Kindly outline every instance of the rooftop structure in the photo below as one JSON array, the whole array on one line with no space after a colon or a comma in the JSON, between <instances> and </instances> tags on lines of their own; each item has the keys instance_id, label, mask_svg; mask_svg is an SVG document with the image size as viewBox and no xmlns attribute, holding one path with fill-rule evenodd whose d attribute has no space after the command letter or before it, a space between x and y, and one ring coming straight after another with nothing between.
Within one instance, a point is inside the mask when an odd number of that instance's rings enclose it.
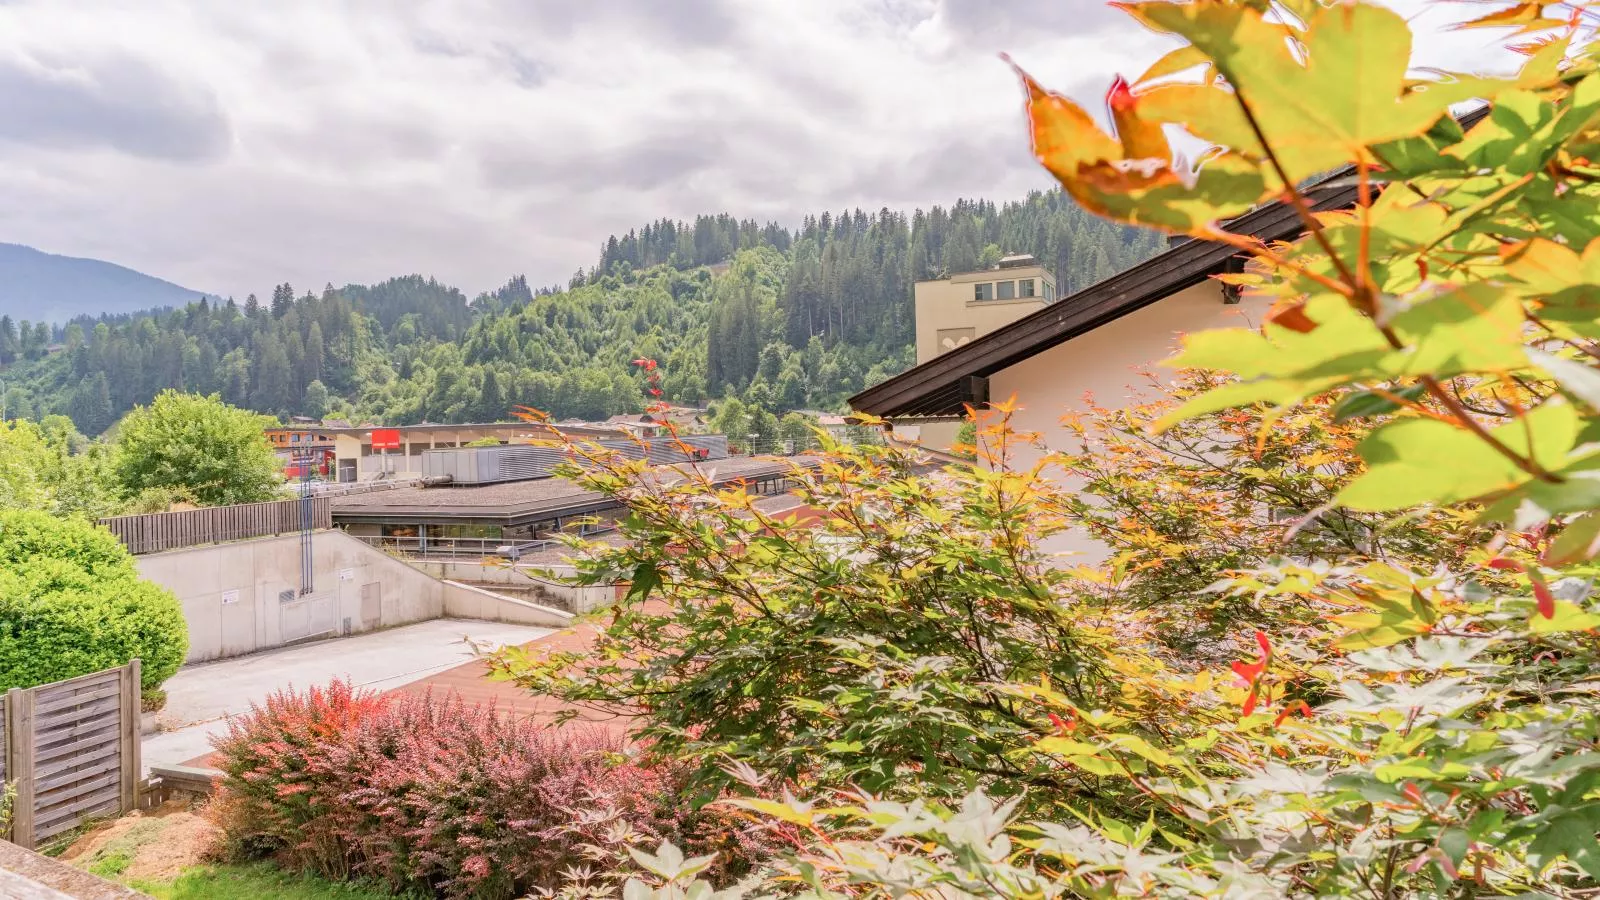
<instances>
[{"instance_id":1,"label":"rooftop structure","mask_svg":"<svg viewBox=\"0 0 1600 900\"><path fill-rule=\"evenodd\" d=\"M1029 254L1005 256L994 268L951 275L945 278L917 282L914 287L917 360L920 364L965 345L976 339L1053 303L1056 295L1056 279Z\"/></svg>"},{"instance_id":2,"label":"rooftop structure","mask_svg":"<svg viewBox=\"0 0 1600 900\"><path fill-rule=\"evenodd\" d=\"M559 530L573 519L618 509L616 501L581 487L564 478L550 477L472 486L448 485L404 488L332 499L334 523L358 535L378 535L373 527L458 526L483 526L507 530L513 538L536 538L543 532ZM744 457L725 459L698 465L720 486L745 482L751 491L762 494L781 493L796 469L816 466L814 457L778 458ZM663 478L683 478L677 466L659 466L655 471Z\"/></svg>"}]
</instances>

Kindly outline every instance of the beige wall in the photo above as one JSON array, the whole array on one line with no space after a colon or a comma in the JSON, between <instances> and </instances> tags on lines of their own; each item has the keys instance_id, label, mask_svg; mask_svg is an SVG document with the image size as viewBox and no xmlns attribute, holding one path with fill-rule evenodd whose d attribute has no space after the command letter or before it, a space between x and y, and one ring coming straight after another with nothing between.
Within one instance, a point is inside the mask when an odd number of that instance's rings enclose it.
<instances>
[{"instance_id":1,"label":"beige wall","mask_svg":"<svg viewBox=\"0 0 1600 900\"><path fill-rule=\"evenodd\" d=\"M1162 383L1171 383L1174 371L1157 365L1176 351L1180 335L1214 328L1258 325L1268 303L1248 298L1236 305L1223 304L1219 283L1208 280L992 375L989 380L990 401L999 402L1015 395L1021 407L1011 420L1016 431L1040 433L1040 447L1020 447L1014 458L1016 467L1027 468L1048 452L1074 450L1060 421L1064 413L1086 410L1085 393L1103 408L1116 409L1156 398L1158 389L1136 371L1150 369ZM1053 542L1050 549L1081 553L1092 559L1102 558L1105 549L1082 535L1070 535Z\"/></svg>"},{"instance_id":2,"label":"beige wall","mask_svg":"<svg viewBox=\"0 0 1600 900\"><path fill-rule=\"evenodd\" d=\"M451 615L559 627L568 621L558 613L507 599L507 604L488 603L480 592L444 583L337 530L318 532L313 536L313 592L300 597L301 549L299 535L229 543L134 557L142 577L172 590L181 602L191 638L187 662L226 658L279 646L307 636L350 634ZM288 603L279 598L282 591L296 592Z\"/></svg>"},{"instance_id":3,"label":"beige wall","mask_svg":"<svg viewBox=\"0 0 1600 900\"><path fill-rule=\"evenodd\" d=\"M943 280L919 282L914 286L917 363L921 364L960 345L964 336L975 339L1047 306L1046 295L1054 289L1054 281L1043 268L1035 266L1021 268L968 273ZM975 284L1027 280L1034 281L1036 297L1006 300L975 300ZM955 343L947 347L941 340L941 332Z\"/></svg>"}]
</instances>

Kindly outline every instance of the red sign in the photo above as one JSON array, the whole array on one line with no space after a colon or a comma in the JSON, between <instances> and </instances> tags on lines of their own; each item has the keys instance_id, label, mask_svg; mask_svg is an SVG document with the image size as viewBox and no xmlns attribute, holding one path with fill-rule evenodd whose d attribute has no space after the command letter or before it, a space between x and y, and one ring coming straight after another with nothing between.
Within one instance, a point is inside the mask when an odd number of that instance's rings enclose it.
<instances>
[{"instance_id":1,"label":"red sign","mask_svg":"<svg viewBox=\"0 0 1600 900\"><path fill-rule=\"evenodd\" d=\"M400 429L375 429L370 434L370 441L372 450L398 450L402 447Z\"/></svg>"}]
</instances>

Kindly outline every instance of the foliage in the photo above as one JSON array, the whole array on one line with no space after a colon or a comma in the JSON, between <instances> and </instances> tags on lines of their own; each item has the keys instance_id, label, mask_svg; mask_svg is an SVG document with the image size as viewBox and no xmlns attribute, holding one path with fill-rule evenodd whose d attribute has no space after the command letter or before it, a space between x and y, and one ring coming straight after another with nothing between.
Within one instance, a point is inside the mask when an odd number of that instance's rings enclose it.
<instances>
[{"instance_id":1,"label":"foliage","mask_svg":"<svg viewBox=\"0 0 1600 900\"><path fill-rule=\"evenodd\" d=\"M140 580L131 556L110 533L83 520L24 510L0 510L0 689L35 686L126 664L135 657L141 658L142 688L153 691L180 667L188 648L187 626L177 599L162 587Z\"/></svg>"},{"instance_id":2,"label":"foliage","mask_svg":"<svg viewBox=\"0 0 1600 900\"><path fill-rule=\"evenodd\" d=\"M1076 200L1105 215L1229 244L1254 261L1247 273L1223 277L1273 304L1264 328L1193 333L1175 363L1211 379L1157 419L1156 452L1133 444L1150 412L1131 413L1103 459L1059 458L1125 509L1151 506L1158 518L1128 525L1081 505L1061 505L1115 545L1108 583L1126 578L1133 606L1168 601L1193 609L1199 585L1248 605L1263 624L1227 677L1160 658L1144 612L1041 596L1080 632L1099 616L1118 644L1078 642L1082 667L1113 670L1117 696L1082 696L1079 684L1007 664L967 676L1044 732L1018 755L1055 780L988 772L959 803L941 802L962 787L948 772L912 767L877 785L886 795L740 805L807 830L815 839L764 887L811 896L1591 896L1600 880L1599 607L1593 595L1600 498L1592 488L1600 407L1598 283L1600 88L1588 3L1501 3L1479 22L1532 34L1521 71L1503 78L1406 71L1412 36L1398 13L1364 2L1193 0L1122 4L1142 24L1186 42L1133 85L1117 82L1108 100L1115 133L1103 132L1079 106L1024 76L1036 154ZM697 703L730 718L753 713L808 726L806 699L714 656L770 653L762 616L783 617L802 647L831 594L852 599L851 583L818 582L815 599L781 589L792 570L811 578L811 553L772 543L784 528L711 519L699 508L739 502L688 490L671 500L701 527L676 533L653 517L664 504L642 487L613 484L660 540L608 574L633 580L632 598L659 597L667 612L621 611L605 648L658 678L661 695L636 694L647 726L668 733ZM867 684L894 684L893 657L852 658L834 641L776 670L831 700L820 669ZM936 501L913 511L893 496L872 498L873 526L899 544L916 546L916 530L958 530L966 521ZM847 747L812 743L809 767L734 733L718 748L782 778L827 775ZM1215 225L1280 195L1307 232L1294 243L1263 244ZM913 704L837 719L860 733L939 728L947 708L905 689ZM960 535L940 558L995 566L979 552L1007 544L1003 527ZM638 684L603 667L556 685L617 697ZM834 571L869 577L881 550L845 539ZM1293 489L1282 556L1262 556L1279 493ZM1171 448L1183 466L1226 460L1239 472L1175 486ZM1214 146L1196 169L1174 155L1165 135L1177 129ZM709 655L674 659L663 632L640 624L666 619ZM632 896L683 896L689 878L658 872ZM1030 485L1040 471L1008 472L1003 455L972 479ZM1450 108L1472 97L1493 102L1483 120L1463 129ZM913 568L866 581L883 592L925 576ZM1352 212L1312 212L1343 187L1357 198ZM753 650L705 642L736 627L755 637ZM830 473L853 490L872 491L849 463ZM723 569L725 598L708 589L707 569ZM1008 662L1018 651L1003 644L976 657ZM840 502L826 511L848 521L866 509ZM951 586L922 602L938 615ZM742 706L715 708L748 684ZM1048 646L1045 632L1012 638Z\"/></svg>"},{"instance_id":3,"label":"foliage","mask_svg":"<svg viewBox=\"0 0 1600 900\"><path fill-rule=\"evenodd\" d=\"M1158 706L1127 703L1118 683L1146 663L1131 655L1112 661L1106 651L1121 639L1070 602L1078 579L1055 565L1038 543L1065 529L1069 491L1031 474L979 470L918 473L908 452L882 447L841 448L829 442L819 470L794 472L798 502L827 515L820 523L763 515L743 491L718 491L708 469L673 482L646 476L643 463L580 447L591 458L567 475L625 502L630 513L617 523L625 541L593 545L579 564L579 583L633 582L630 598L584 651L546 654L536 649L508 650L494 665L526 686L618 714L645 714L637 732L664 754L698 761L700 778L713 792L729 780L721 765L728 754L783 779L956 794L996 777L1016 790L1030 785L1069 791L1086 780L1027 749L1050 728L998 680L1049 684L1111 718L1145 718L1154 729L1164 717Z\"/></svg>"},{"instance_id":4,"label":"foliage","mask_svg":"<svg viewBox=\"0 0 1600 900\"><path fill-rule=\"evenodd\" d=\"M132 497L149 490L181 491L204 505L222 505L273 500L280 482L280 465L262 430L274 420L224 404L217 395L203 396L168 390L158 394L148 407L136 407L117 428L115 468L124 490Z\"/></svg>"},{"instance_id":5,"label":"foliage","mask_svg":"<svg viewBox=\"0 0 1600 900\"><path fill-rule=\"evenodd\" d=\"M551 731L523 718L505 717L493 709L428 695L376 696L338 682L302 693L279 692L249 714L231 721L228 735L216 741L225 778L212 808L232 859L272 854L284 865L330 878L371 877L395 888L435 891L449 897L504 898L564 880L602 846L616 852L643 838L722 848L727 859L753 854L756 846L740 836L745 829L722 812L695 812L679 801L673 774L639 760L619 739L595 730Z\"/></svg>"},{"instance_id":6,"label":"foliage","mask_svg":"<svg viewBox=\"0 0 1600 900\"><path fill-rule=\"evenodd\" d=\"M1428 508L1397 521L1387 514L1343 508L1333 501L1344 483L1364 469L1355 447L1372 431L1371 417L1352 414L1361 395L1348 391L1321 397L1301 409L1268 419L1262 410L1246 408L1184 421L1157 432L1152 426L1187 401L1229 385L1223 378L1186 370L1174 381L1151 378L1158 398L1114 410L1095 405L1062 419L1068 443L1077 447L1051 460L1080 488L1065 499L1067 518L1106 549L1106 562L1079 570L1108 604L1148 610L1162 642L1190 654L1232 653L1224 641L1229 636L1311 623L1320 611L1313 605L1255 604L1248 596L1208 590L1231 573L1288 557L1310 565L1380 560L1427 570L1438 564L1461 565L1472 545L1489 539L1493 529L1471 523L1471 514Z\"/></svg>"},{"instance_id":7,"label":"foliage","mask_svg":"<svg viewBox=\"0 0 1600 900\"><path fill-rule=\"evenodd\" d=\"M73 428L70 420L62 416L50 416L40 423L18 420L0 422L0 507L41 510L57 515L81 515L92 518L114 513L119 506L107 448L102 444L86 442Z\"/></svg>"},{"instance_id":8,"label":"foliage","mask_svg":"<svg viewBox=\"0 0 1600 900\"><path fill-rule=\"evenodd\" d=\"M701 216L691 223L661 220L607 240L597 265L579 273L566 288L531 288L522 275L470 301L457 289L417 275L299 295L287 283L274 286L269 300L196 302L180 309L76 320L59 329L0 317L0 366L7 366L9 414L28 419L66 413L85 434L100 435L128 410L167 389L219 395L230 404L274 415L331 416L396 424L500 420L515 399L563 417L598 419L643 408L640 377L628 364L637 353L661 362L665 395L696 406L762 385L767 410L836 409L848 395L911 365L912 281L980 267L986 248L1032 253L1056 272L1062 290L1086 286L1157 252L1159 235L1094 219L1057 190L1005 204L973 199L911 213L853 211L806 217L797 231L722 216ZM65 345L62 353L45 352L53 337Z\"/></svg>"},{"instance_id":9,"label":"foliage","mask_svg":"<svg viewBox=\"0 0 1600 900\"><path fill-rule=\"evenodd\" d=\"M357 883L333 882L302 874L287 873L266 863L239 865L206 865L187 870L169 883L155 883L135 880L131 886L159 900L326 900L391 900L396 894L379 886Z\"/></svg>"}]
</instances>

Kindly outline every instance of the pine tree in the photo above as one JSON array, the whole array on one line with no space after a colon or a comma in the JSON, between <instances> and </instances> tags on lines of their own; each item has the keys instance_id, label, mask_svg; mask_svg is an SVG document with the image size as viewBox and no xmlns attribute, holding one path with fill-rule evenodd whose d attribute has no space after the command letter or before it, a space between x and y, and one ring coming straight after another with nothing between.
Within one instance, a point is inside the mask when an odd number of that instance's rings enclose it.
<instances>
[{"instance_id":1,"label":"pine tree","mask_svg":"<svg viewBox=\"0 0 1600 900\"><path fill-rule=\"evenodd\" d=\"M495 422L505 417L507 410L502 396L497 377L493 368L485 368L477 411L477 418L484 422Z\"/></svg>"}]
</instances>

